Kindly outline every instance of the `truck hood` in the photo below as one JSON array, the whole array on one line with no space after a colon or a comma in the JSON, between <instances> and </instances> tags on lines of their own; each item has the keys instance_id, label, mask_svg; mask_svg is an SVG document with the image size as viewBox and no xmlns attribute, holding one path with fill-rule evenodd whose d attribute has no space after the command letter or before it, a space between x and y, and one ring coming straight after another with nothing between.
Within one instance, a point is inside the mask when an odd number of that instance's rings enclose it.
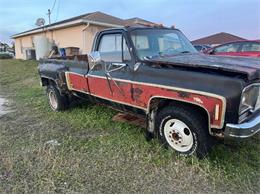
<instances>
[{"instance_id":1,"label":"truck hood","mask_svg":"<svg viewBox=\"0 0 260 195\"><path fill-rule=\"evenodd\" d=\"M177 66L182 66L198 68L204 68L209 69L220 70L228 72L238 73L243 74L247 76L248 80L260 79L260 59L256 58L242 57L218 56L214 56L197 53L195 54L185 54L170 56L157 57L147 60L148 61L153 63L170 65Z\"/></svg>"}]
</instances>

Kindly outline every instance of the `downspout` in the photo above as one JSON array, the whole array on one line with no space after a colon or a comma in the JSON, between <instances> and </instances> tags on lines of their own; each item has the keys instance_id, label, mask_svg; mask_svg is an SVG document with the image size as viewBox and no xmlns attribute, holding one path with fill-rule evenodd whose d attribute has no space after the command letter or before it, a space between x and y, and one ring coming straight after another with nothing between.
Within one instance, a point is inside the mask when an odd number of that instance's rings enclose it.
<instances>
[{"instance_id":1,"label":"downspout","mask_svg":"<svg viewBox=\"0 0 260 195\"><path fill-rule=\"evenodd\" d=\"M82 30L83 36L83 48L82 49L84 50L81 52L85 53L83 51L85 51L86 47L86 31L89 26L89 22L88 21L86 27Z\"/></svg>"}]
</instances>

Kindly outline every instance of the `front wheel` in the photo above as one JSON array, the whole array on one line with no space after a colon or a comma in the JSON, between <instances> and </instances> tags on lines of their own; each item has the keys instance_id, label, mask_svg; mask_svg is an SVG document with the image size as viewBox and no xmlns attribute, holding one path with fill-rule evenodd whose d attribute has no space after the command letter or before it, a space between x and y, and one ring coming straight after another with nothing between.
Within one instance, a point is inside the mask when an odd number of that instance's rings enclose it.
<instances>
[{"instance_id":1,"label":"front wheel","mask_svg":"<svg viewBox=\"0 0 260 195\"><path fill-rule=\"evenodd\" d=\"M188 106L174 106L172 107L170 106L163 109L159 112L157 116L155 125L158 130L159 137L163 144L170 148L174 150L178 153L186 156L195 154L197 157L202 158L209 152L213 144L212 138L209 134L208 129L207 122L205 117L199 113L195 113L192 108L190 110Z\"/></svg>"},{"instance_id":2,"label":"front wheel","mask_svg":"<svg viewBox=\"0 0 260 195\"><path fill-rule=\"evenodd\" d=\"M51 85L50 84L47 88L47 96L49 104L52 110L57 112L58 111L62 111L68 108L68 106L69 102L67 97L66 96L62 96L59 91L55 86Z\"/></svg>"}]
</instances>

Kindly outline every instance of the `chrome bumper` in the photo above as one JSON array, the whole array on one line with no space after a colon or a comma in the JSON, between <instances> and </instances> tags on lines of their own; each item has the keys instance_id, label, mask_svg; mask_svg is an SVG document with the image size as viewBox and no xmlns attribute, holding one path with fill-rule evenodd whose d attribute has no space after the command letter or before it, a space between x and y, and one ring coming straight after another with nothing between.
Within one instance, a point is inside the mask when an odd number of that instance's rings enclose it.
<instances>
[{"instance_id":1,"label":"chrome bumper","mask_svg":"<svg viewBox=\"0 0 260 195\"><path fill-rule=\"evenodd\" d=\"M252 136L256 134L260 131L260 115L257 116L246 122L239 124L226 124L224 135L225 138L247 138Z\"/></svg>"}]
</instances>

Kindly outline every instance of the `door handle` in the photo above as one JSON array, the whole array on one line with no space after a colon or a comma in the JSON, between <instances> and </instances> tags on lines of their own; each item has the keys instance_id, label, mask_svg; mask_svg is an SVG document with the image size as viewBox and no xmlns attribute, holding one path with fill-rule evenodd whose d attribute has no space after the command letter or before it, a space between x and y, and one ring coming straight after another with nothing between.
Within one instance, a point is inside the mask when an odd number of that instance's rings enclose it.
<instances>
[{"instance_id":1,"label":"door handle","mask_svg":"<svg viewBox=\"0 0 260 195\"><path fill-rule=\"evenodd\" d=\"M111 63L111 65L107 68L109 69L105 71L108 73L113 72L124 68L127 67L127 64L123 63ZM111 68L114 66L117 66L115 68Z\"/></svg>"},{"instance_id":2,"label":"door handle","mask_svg":"<svg viewBox=\"0 0 260 195\"><path fill-rule=\"evenodd\" d=\"M113 66L126 67L127 65L128 64L122 63L112 63Z\"/></svg>"}]
</instances>

